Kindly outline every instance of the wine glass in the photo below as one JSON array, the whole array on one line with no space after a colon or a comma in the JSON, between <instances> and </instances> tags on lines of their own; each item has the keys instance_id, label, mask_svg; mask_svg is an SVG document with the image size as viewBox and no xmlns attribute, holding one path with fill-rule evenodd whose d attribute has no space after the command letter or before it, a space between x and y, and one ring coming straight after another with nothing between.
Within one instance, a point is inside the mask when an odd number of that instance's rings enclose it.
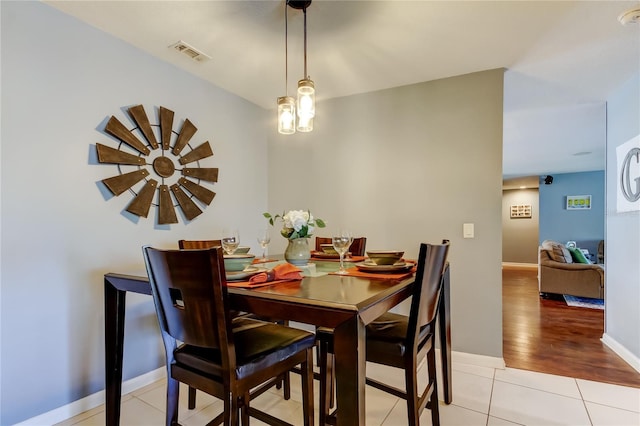
<instances>
[{"instance_id":1,"label":"wine glass","mask_svg":"<svg viewBox=\"0 0 640 426\"><path fill-rule=\"evenodd\" d=\"M266 261L266 249L268 245L270 242L270 237L269 230L267 229L261 229L259 233L258 234L257 240L259 244L262 249L262 262Z\"/></svg>"},{"instance_id":2,"label":"wine glass","mask_svg":"<svg viewBox=\"0 0 640 426\"><path fill-rule=\"evenodd\" d=\"M233 255L239 245L240 240L239 239L239 233L237 229L233 228L227 228L223 230L222 240L221 238L222 247L224 251L227 255Z\"/></svg>"},{"instance_id":3,"label":"wine glass","mask_svg":"<svg viewBox=\"0 0 640 426\"><path fill-rule=\"evenodd\" d=\"M334 248L340 257L340 268L337 274L346 274L346 271L344 267L344 257L353 241L353 237L351 233L347 230L339 230L332 238L332 243Z\"/></svg>"}]
</instances>

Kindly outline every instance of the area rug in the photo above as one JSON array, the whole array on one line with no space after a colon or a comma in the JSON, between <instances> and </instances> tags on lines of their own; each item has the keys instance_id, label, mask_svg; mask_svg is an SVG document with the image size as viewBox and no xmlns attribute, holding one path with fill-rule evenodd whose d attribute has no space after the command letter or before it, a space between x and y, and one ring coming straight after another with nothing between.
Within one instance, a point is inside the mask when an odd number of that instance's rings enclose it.
<instances>
[{"instance_id":1,"label":"area rug","mask_svg":"<svg viewBox=\"0 0 640 426\"><path fill-rule=\"evenodd\" d=\"M568 306L581 307L595 309L604 309L604 300L600 299L581 297L574 296L568 295L563 295L563 297Z\"/></svg>"}]
</instances>

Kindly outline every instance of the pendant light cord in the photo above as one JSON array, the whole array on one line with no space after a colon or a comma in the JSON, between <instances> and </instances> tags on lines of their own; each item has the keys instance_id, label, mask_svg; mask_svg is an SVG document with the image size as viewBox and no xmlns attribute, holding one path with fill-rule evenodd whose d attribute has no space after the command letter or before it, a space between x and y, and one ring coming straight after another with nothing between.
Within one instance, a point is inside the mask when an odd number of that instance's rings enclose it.
<instances>
[{"instance_id":1,"label":"pendant light cord","mask_svg":"<svg viewBox=\"0 0 640 426\"><path fill-rule=\"evenodd\" d=\"M285 96L288 96L288 10L287 12L288 6L288 0L287 0L285 4Z\"/></svg>"},{"instance_id":2,"label":"pendant light cord","mask_svg":"<svg viewBox=\"0 0 640 426\"><path fill-rule=\"evenodd\" d=\"M305 78L308 78L307 71L307 16L306 7L303 8L304 22L304 74Z\"/></svg>"}]
</instances>

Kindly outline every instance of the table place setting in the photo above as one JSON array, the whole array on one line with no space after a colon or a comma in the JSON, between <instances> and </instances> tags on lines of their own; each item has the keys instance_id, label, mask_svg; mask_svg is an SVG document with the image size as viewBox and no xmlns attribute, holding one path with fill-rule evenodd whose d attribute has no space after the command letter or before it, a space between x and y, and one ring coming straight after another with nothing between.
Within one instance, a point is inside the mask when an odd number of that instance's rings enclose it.
<instances>
[{"instance_id":1,"label":"table place setting","mask_svg":"<svg viewBox=\"0 0 640 426\"><path fill-rule=\"evenodd\" d=\"M280 263L269 269L261 267L257 267L252 265L247 267L241 271L230 271L226 273L227 283L227 287L247 287L254 288L278 283L288 281L301 281L303 277L301 269L288 263Z\"/></svg>"},{"instance_id":2,"label":"table place setting","mask_svg":"<svg viewBox=\"0 0 640 426\"><path fill-rule=\"evenodd\" d=\"M334 273L361 277L390 279L403 279L412 276L416 270L416 262L402 258L404 251L394 250L372 250L367 252L367 256L364 261L356 263L353 267L348 268L343 271L338 271Z\"/></svg>"},{"instance_id":3,"label":"table place setting","mask_svg":"<svg viewBox=\"0 0 640 426\"><path fill-rule=\"evenodd\" d=\"M355 266L358 270L363 272L382 273L402 273L411 271L415 266L415 261L401 259L401 260L393 264L389 265L379 265L369 260L362 262L356 264Z\"/></svg>"},{"instance_id":4,"label":"table place setting","mask_svg":"<svg viewBox=\"0 0 640 426\"><path fill-rule=\"evenodd\" d=\"M399 272L395 271L395 272L388 271L382 272L366 272L358 268L358 263L356 266L345 269L344 273L332 272L329 274L334 275L344 275L364 278L385 279L403 280L404 279L412 276L415 272L415 262L414 266L410 266L403 270Z\"/></svg>"},{"instance_id":5,"label":"table place setting","mask_svg":"<svg viewBox=\"0 0 640 426\"><path fill-rule=\"evenodd\" d=\"M340 262L340 255L337 253L328 253L324 251L311 251L311 260L325 261ZM366 260L366 256L354 256L350 252L346 253L343 261L352 263L357 262L361 262Z\"/></svg>"}]
</instances>

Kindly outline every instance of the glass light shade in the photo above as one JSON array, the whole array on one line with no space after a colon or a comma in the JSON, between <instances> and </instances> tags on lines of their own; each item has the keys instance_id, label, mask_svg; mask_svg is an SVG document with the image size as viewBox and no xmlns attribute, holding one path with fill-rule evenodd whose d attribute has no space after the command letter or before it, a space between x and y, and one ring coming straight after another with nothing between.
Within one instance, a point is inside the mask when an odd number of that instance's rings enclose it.
<instances>
[{"instance_id":1,"label":"glass light shade","mask_svg":"<svg viewBox=\"0 0 640 426\"><path fill-rule=\"evenodd\" d=\"M279 97L277 101L278 107L278 132L282 134L293 134L296 130L296 113L295 98L288 96L283 97Z\"/></svg>"},{"instance_id":2,"label":"glass light shade","mask_svg":"<svg viewBox=\"0 0 640 426\"><path fill-rule=\"evenodd\" d=\"M298 81L297 98L297 112L300 119L303 117L308 117L313 118L315 115L315 89L314 82L309 79L303 79Z\"/></svg>"},{"instance_id":3,"label":"glass light shade","mask_svg":"<svg viewBox=\"0 0 640 426\"><path fill-rule=\"evenodd\" d=\"M304 116L299 116L298 119L297 130L300 132L311 132L313 129L313 125L314 117L307 115L302 115Z\"/></svg>"}]
</instances>

